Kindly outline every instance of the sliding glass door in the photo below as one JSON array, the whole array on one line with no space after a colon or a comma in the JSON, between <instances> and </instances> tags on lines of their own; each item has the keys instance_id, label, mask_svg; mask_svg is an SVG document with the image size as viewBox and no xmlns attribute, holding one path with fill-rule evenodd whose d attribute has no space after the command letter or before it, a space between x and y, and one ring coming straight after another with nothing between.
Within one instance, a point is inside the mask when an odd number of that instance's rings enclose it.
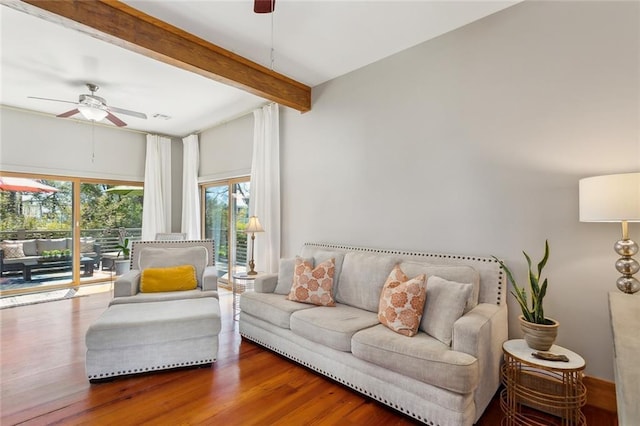
<instances>
[{"instance_id":1,"label":"sliding glass door","mask_svg":"<svg viewBox=\"0 0 640 426\"><path fill-rule=\"evenodd\" d=\"M118 259L120 243L125 235L130 241L140 238L141 231L143 190L141 183L106 181L50 176L3 174L0 178L0 282L0 296L72 287L79 285L112 280L114 275L114 259Z\"/></svg>"},{"instance_id":2,"label":"sliding glass door","mask_svg":"<svg viewBox=\"0 0 640 426\"><path fill-rule=\"evenodd\" d=\"M0 292L4 295L66 287L73 283L72 270L75 247L72 234L73 212L73 183L68 180L50 178L44 179L35 179L19 176L1 176L0 181L0 236L2 253L0 255Z\"/></svg>"},{"instance_id":3,"label":"sliding glass door","mask_svg":"<svg viewBox=\"0 0 640 426\"><path fill-rule=\"evenodd\" d=\"M244 231L248 221L248 210L250 195L250 184L249 177L222 181L207 184L202 187L204 212L203 219L204 238L213 239L216 249L215 262L220 278L225 279L230 270L237 272L245 270L247 263L247 236Z\"/></svg>"}]
</instances>

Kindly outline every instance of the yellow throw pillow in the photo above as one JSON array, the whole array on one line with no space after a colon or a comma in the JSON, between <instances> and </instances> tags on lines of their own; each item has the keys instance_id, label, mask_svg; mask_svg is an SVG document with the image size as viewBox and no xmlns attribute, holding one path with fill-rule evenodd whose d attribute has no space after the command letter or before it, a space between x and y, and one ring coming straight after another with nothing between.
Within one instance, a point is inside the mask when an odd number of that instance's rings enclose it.
<instances>
[{"instance_id":1,"label":"yellow throw pillow","mask_svg":"<svg viewBox=\"0 0 640 426\"><path fill-rule=\"evenodd\" d=\"M161 268L148 268L143 270L141 274L140 285L140 291L144 293L157 292L182 291L195 289L197 285L195 266L191 265L182 265L178 266Z\"/></svg>"}]
</instances>

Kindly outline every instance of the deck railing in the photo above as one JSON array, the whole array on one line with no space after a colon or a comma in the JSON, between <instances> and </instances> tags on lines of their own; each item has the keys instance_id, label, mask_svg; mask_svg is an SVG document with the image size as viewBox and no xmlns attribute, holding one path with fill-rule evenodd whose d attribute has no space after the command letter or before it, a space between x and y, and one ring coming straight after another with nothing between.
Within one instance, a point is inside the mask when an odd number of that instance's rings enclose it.
<instances>
[{"instance_id":1,"label":"deck railing","mask_svg":"<svg viewBox=\"0 0 640 426\"><path fill-rule=\"evenodd\" d=\"M12 230L8 231L0 231L0 240L19 240L43 238L70 238L72 234L71 230ZM99 245L100 244L102 253L119 251L116 247L119 243L119 230L116 228L103 228L99 229L81 229L81 237L94 237ZM247 235L239 233L236 240L236 265L246 265L247 261ZM133 241L141 239L141 228L125 228L127 237ZM219 256L217 261L224 265L228 263L227 255Z\"/></svg>"},{"instance_id":2,"label":"deck railing","mask_svg":"<svg viewBox=\"0 0 640 426\"><path fill-rule=\"evenodd\" d=\"M0 231L0 239L4 240L48 238L72 238L72 230L12 230L10 231ZM100 244L102 253L115 251L119 251L116 247L119 243L119 229L115 228L105 228L101 229L81 229L81 237L95 237L96 243ZM141 228L125 228L127 237L131 240L139 240L141 237Z\"/></svg>"}]
</instances>

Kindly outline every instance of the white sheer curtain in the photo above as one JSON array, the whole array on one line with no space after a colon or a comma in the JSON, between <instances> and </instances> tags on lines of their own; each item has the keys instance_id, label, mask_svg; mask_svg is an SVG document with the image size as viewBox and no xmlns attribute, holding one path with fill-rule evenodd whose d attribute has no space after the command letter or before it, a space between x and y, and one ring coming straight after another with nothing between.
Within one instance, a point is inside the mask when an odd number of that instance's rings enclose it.
<instances>
[{"instance_id":1,"label":"white sheer curtain","mask_svg":"<svg viewBox=\"0 0 640 426\"><path fill-rule=\"evenodd\" d=\"M154 240L156 233L165 233L171 231L171 140L166 137L147 134L145 173L142 226L142 240Z\"/></svg>"},{"instance_id":2,"label":"white sheer curtain","mask_svg":"<svg viewBox=\"0 0 640 426\"><path fill-rule=\"evenodd\" d=\"M263 107L254 111L254 139L251 176L250 201L250 214L258 217L265 231L256 235L255 244L255 254L256 270L269 273L277 271L280 257L280 178L279 155L279 112L278 105L274 103Z\"/></svg>"},{"instance_id":3,"label":"white sheer curtain","mask_svg":"<svg viewBox=\"0 0 640 426\"><path fill-rule=\"evenodd\" d=\"M182 204L182 222L181 227L182 233L185 233L187 239L201 239L200 220L200 201L198 183L199 157L199 143L198 136L194 134L183 139L183 171Z\"/></svg>"}]
</instances>

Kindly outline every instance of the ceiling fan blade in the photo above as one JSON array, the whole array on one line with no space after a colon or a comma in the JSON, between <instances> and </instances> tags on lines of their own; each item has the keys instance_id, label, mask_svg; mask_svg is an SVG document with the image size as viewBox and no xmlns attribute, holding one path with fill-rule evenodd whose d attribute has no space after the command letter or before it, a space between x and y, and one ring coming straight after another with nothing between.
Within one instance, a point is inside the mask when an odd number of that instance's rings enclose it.
<instances>
[{"instance_id":1,"label":"ceiling fan blade","mask_svg":"<svg viewBox=\"0 0 640 426\"><path fill-rule=\"evenodd\" d=\"M127 125L124 121L121 120L117 117L109 112L105 118L110 121L114 124L119 127L123 127Z\"/></svg>"},{"instance_id":2,"label":"ceiling fan blade","mask_svg":"<svg viewBox=\"0 0 640 426\"><path fill-rule=\"evenodd\" d=\"M70 117L80 112L77 108L58 115L57 116L57 117L66 118Z\"/></svg>"},{"instance_id":3,"label":"ceiling fan blade","mask_svg":"<svg viewBox=\"0 0 640 426\"><path fill-rule=\"evenodd\" d=\"M257 13L271 13L274 11L275 7L275 0L254 0L254 12Z\"/></svg>"},{"instance_id":4,"label":"ceiling fan blade","mask_svg":"<svg viewBox=\"0 0 640 426\"><path fill-rule=\"evenodd\" d=\"M121 108L109 106L108 109L110 111L122 114L124 114L144 119L148 119L147 118L146 114L139 112L128 110Z\"/></svg>"},{"instance_id":5,"label":"ceiling fan blade","mask_svg":"<svg viewBox=\"0 0 640 426\"><path fill-rule=\"evenodd\" d=\"M61 100L48 98L36 97L32 96L28 96L28 98L34 99L51 101L68 103L75 104L77 104L77 102Z\"/></svg>"}]
</instances>

